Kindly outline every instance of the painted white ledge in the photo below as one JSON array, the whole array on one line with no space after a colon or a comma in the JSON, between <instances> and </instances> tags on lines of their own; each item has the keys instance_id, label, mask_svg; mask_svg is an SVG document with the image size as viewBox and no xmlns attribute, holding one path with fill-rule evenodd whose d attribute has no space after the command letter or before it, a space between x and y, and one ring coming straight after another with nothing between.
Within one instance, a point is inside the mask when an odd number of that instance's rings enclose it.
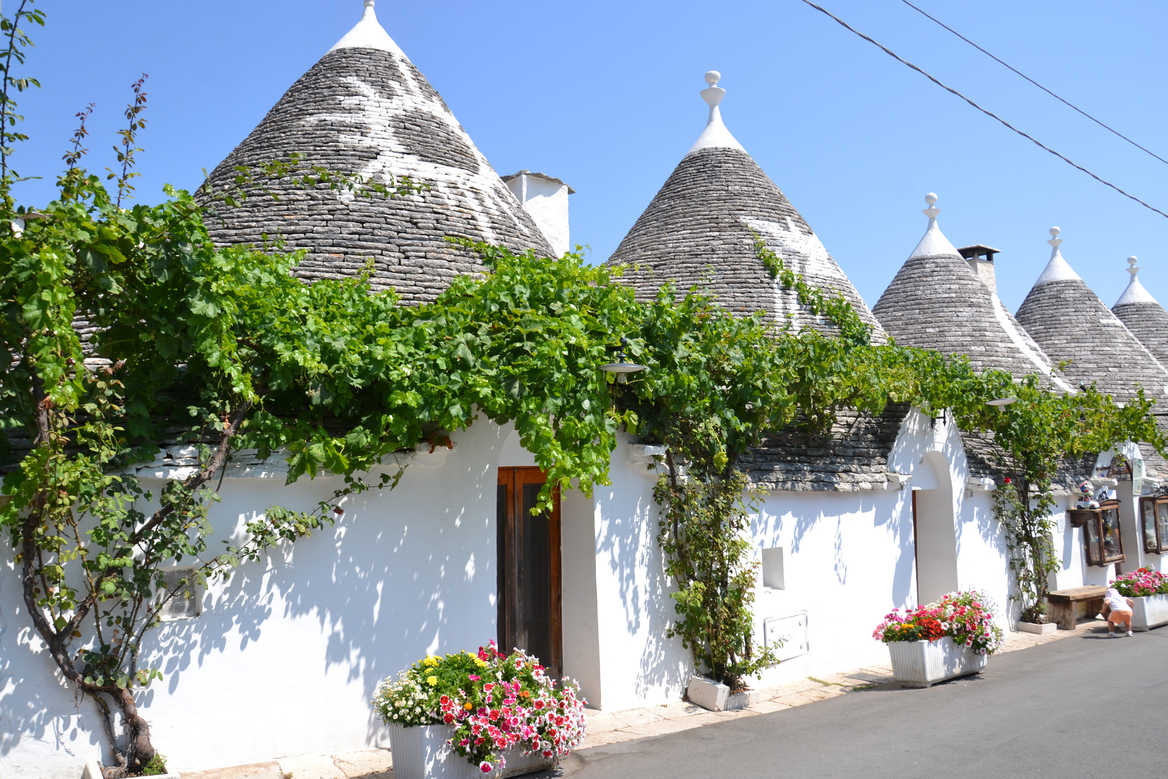
<instances>
[{"instance_id":1,"label":"painted white ledge","mask_svg":"<svg viewBox=\"0 0 1168 779\"><path fill-rule=\"evenodd\" d=\"M666 452L666 447L663 445L634 444L627 447L627 461L632 464L651 465L655 465L659 462L658 458L664 457Z\"/></svg>"}]
</instances>

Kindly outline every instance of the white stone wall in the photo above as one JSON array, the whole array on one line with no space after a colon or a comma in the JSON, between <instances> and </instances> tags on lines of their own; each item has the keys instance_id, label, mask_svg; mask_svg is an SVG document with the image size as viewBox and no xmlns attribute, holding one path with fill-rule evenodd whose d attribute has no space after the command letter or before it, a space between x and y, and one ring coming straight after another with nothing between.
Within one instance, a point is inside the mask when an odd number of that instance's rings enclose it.
<instances>
[{"instance_id":1,"label":"white stone wall","mask_svg":"<svg viewBox=\"0 0 1168 779\"><path fill-rule=\"evenodd\" d=\"M651 493L657 477L635 447L623 446L614 451L611 467L612 485L596 488L591 502L594 511L595 587L599 622L596 628L598 654L594 666L599 669L599 684L588 679L583 688L592 705L605 709L622 709L680 699L691 672L692 660L678 639L664 635L674 616L672 589L663 572L662 555L657 541L658 513ZM569 596L565 580L565 603Z\"/></svg>"},{"instance_id":2,"label":"white stone wall","mask_svg":"<svg viewBox=\"0 0 1168 779\"><path fill-rule=\"evenodd\" d=\"M205 595L201 617L167 623L158 630L151 650L163 656L164 679L146 696L144 710L154 730L155 743L176 770L195 770L301 753L336 751L385 744L385 732L367 705L378 682L425 654L476 647L496 635L496 488L498 466L534 464L512 429L483 421L454 438L454 450L416 455L397 490L351 499L339 524L264 562L244 566L232 580ZM905 482L888 490L851 493L774 493L762 500L749 530L759 560L768 551L769 576L759 575L755 636L761 640L764 619L806 612L809 651L765 672L754 684L762 686L887 660L886 649L870 635L887 610L916 603L917 583L911 502L912 489L933 490L948 482L952 514L938 521L952 524L955 575L961 587L980 587L1004 606L1008 579L1003 540L993 520L989 492L968 487L960 438L952 427L913 413L901 428L890 464ZM592 705L611 710L679 700L693 667L688 652L665 633L675 613L657 542L658 514L651 495L655 478L641 448L623 443L612 456L610 486L598 486L590 498L572 490L561 497L564 672L578 679ZM26 626L16 575L9 569L0 578L0 777L76 777L81 763L101 751L98 724L89 704L75 705L71 692L50 682L50 662ZM227 477L211 518L219 535L231 535L249 517L275 501L306 508L336 488L329 478L284 486L281 474L252 471Z\"/></svg>"},{"instance_id":3,"label":"white stone wall","mask_svg":"<svg viewBox=\"0 0 1168 779\"><path fill-rule=\"evenodd\" d=\"M818 674L887 661L887 650L870 635L887 611L915 603L915 581L911 514L906 511L907 492L895 490L883 492L847 493L777 493L766 498L751 529L757 549L782 549L783 558L783 588L765 587L760 574L755 626L757 640L762 639L763 620L807 612L808 654L787 660L762 674L757 683L766 686Z\"/></svg>"},{"instance_id":4,"label":"white stone wall","mask_svg":"<svg viewBox=\"0 0 1168 779\"><path fill-rule=\"evenodd\" d=\"M163 657L164 678L144 697L144 714L151 723L155 744L175 770L190 770L257 761L291 754L335 751L389 743L368 703L379 681L427 653L474 648L496 636L496 466L532 464L508 429L484 422L455 437L455 449L418 456L395 491L361 496L348 502L341 522L260 564L245 564L227 585L213 587L204 597L201 617L165 623L155 632L151 647ZM31 636L20 600L19 583L9 564L0 579L0 777L77 777L83 760L100 753L99 725L89 702L76 707L72 693L51 681L51 661ZM273 502L307 508L337 487L333 479L306 480L288 487L280 478L226 478L212 520L218 534L231 535L243 521Z\"/></svg>"}]
</instances>

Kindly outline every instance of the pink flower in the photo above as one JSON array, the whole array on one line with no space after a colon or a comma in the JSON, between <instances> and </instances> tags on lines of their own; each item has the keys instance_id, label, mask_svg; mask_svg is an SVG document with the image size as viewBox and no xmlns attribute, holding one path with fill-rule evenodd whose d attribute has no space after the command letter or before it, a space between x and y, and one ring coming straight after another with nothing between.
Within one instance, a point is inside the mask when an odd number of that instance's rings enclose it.
<instances>
[{"instance_id":1,"label":"pink flower","mask_svg":"<svg viewBox=\"0 0 1168 779\"><path fill-rule=\"evenodd\" d=\"M490 773L493 769L492 765L488 761L483 761L479 764L479 768L482 773Z\"/></svg>"}]
</instances>

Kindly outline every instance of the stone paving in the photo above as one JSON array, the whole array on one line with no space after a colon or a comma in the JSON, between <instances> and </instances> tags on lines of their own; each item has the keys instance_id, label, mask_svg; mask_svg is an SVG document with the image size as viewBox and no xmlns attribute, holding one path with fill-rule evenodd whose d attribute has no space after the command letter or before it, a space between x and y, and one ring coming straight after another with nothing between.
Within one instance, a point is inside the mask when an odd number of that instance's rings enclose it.
<instances>
[{"instance_id":1,"label":"stone paving","mask_svg":"<svg viewBox=\"0 0 1168 779\"><path fill-rule=\"evenodd\" d=\"M728 720L761 715L824 700L893 681L890 664L880 664L822 677L810 677L775 688L758 691L750 707L736 711L711 712L684 701L624 711L588 711L588 734L579 749L583 749L672 733ZM336 755L309 755L284 758L267 762L205 771L182 773L182 779L392 779L393 775L389 749L373 749ZM1044 635L1009 631L1000 652L1012 652L1055 641L1105 629L1100 621L1081 622L1074 631L1060 630Z\"/></svg>"}]
</instances>

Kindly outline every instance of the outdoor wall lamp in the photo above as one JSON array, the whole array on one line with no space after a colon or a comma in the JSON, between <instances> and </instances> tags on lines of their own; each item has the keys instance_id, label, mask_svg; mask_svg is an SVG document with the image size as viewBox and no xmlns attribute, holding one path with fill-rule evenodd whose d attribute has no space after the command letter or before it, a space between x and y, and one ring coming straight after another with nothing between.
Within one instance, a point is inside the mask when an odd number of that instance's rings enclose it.
<instances>
[{"instance_id":1,"label":"outdoor wall lamp","mask_svg":"<svg viewBox=\"0 0 1168 779\"><path fill-rule=\"evenodd\" d=\"M600 366L607 373L615 375L618 383L627 383L627 378L628 374L647 370L647 366L642 365L635 363L627 362L625 352L628 345L627 339L622 336L620 340L620 348L618 352L616 361Z\"/></svg>"}]
</instances>

